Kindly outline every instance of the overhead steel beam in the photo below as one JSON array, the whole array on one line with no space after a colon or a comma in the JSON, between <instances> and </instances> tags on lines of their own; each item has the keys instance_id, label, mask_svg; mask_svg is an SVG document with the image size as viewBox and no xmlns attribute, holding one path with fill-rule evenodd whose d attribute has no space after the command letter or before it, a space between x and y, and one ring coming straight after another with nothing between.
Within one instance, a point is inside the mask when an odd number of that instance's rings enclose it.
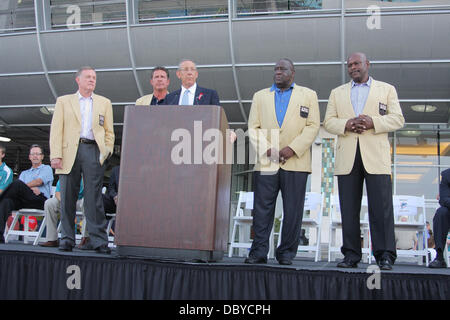
<instances>
[{"instance_id":1,"label":"overhead steel beam","mask_svg":"<svg viewBox=\"0 0 450 320\"><path fill-rule=\"evenodd\" d=\"M240 111L244 121L247 122L248 120L247 116L243 107L240 91L238 78L237 75L235 58L233 42L233 36L232 25L234 8L235 0L228 0L228 25L229 45L231 62L234 84L239 105Z\"/></svg>"},{"instance_id":2,"label":"overhead steel beam","mask_svg":"<svg viewBox=\"0 0 450 320\"><path fill-rule=\"evenodd\" d=\"M132 70L140 96L143 96L143 92L139 77L137 73L135 60L135 56L132 43L131 34L131 25L136 23L135 18L136 20L136 12L137 8L136 8L134 0L126 0L126 25L128 45L130 59Z\"/></svg>"},{"instance_id":3,"label":"overhead steel beam","mask_svg":"<svg viewBox=\"0 0 450 320\"><path fill-rule=\"evenodd\" d=\"M54 86L49 76L48 70L47 66L46 61L42 47L41 34L41 30L45 29L44 17L45 18L49 16L44 14L46 10L45 0L35 0L34 3L35 12L36 34L38 46L38 49L43 70L46 79L53 96L56 99L58 95Z\"/></svg>"}]
</instances>

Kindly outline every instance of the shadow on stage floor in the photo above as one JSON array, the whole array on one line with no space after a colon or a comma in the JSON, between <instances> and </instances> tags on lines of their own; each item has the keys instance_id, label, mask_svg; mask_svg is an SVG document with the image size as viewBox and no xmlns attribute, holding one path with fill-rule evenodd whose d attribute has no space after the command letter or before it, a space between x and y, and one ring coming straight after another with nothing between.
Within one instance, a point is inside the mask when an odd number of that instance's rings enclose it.
<instances>
[{"instance_id":1,"label":"shadow on stage floor","mask_svg":"<svg viewBox=\"0 0 450 320\"><path fill-rule=\"evenodd\" d=\"M110 255L98 254L94 251L82 251L76 248L71 252L62 252L55 248L46 248L16 243L0 245L0 299L154 299L201 300L281 300L313 299L318 300L387 299L417 300L438 299L450 300L450 269L433 269L409 263L397 263L391 271L381 271L374 265L360 263L356 269L341 269L336 267L336 262L315 262L309 259L296 259L291 266L282 266L272 259L263 265L249 265L243 263L244 258L225 258L216 262L179 261L167 259L151 259L135 257L120 257L114 249Z\"/></svg>"}]
</instances>

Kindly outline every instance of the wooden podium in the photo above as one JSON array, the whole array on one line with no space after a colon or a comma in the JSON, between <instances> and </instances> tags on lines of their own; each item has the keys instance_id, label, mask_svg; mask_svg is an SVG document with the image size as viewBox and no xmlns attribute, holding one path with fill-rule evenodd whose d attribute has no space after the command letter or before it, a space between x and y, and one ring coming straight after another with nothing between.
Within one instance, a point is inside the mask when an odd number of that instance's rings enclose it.
<instances>
[{"instance_id":1,"label":"wooden podium","mask_svg":"<svg viewBox=\"0 0 450 320\"><path fill-rule=\"evenodd\" d=\"M231 171L231 159L226 159L226 153L231 152L232 146L226 133L228 122L223 109L217 106L127 106L125 110L121 157L119 193L116 222L115 241L119 255L169 259L213 261L220 260L227 248L228 238Z\"/></svg>"}]
</instances>

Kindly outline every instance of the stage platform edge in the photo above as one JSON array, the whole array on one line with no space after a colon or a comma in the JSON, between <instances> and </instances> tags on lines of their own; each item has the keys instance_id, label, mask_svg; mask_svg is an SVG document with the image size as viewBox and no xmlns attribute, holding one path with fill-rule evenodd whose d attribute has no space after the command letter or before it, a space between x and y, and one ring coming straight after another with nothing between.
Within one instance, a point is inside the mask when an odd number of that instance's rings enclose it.
<instances>
[{"instance_id":1,"label":"stage platform edge","mask_svg":"<svg viewBox=\"0 0 450 320\"><path fill-rule=\"evenodd\" d=\"M229 300L386 300L450 300L450 269L431 269L424 266L395 264L392 271L379 271L375 265L359 264L357 269L336 269L336 262L330 263L296 259L291 266L282 266L272 259L265 265L249 265L244 263L244 258L224 258L218 262L177 261L176 259L151 259L124 257L118 254L116 249L109 255L75 249L71 252L63 252L55 248L46 248L15 244L1 244L0 249L0 300L21 299L65 300L214 300L222 301Z\"/></svg>"}]
</instances>

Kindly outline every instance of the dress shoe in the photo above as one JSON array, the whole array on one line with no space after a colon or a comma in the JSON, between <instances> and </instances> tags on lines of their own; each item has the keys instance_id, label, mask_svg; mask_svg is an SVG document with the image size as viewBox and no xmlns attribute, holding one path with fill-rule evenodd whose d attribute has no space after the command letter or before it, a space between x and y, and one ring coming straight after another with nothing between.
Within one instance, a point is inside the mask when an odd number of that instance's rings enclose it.
<instances>
[{"instance_id":1,"label":"dress shoe","mask_svg":"<svg viewBox=\"0 0 450 320\"><path fill-rule=\"evenodd\" d=\"M0 234L0 244L4 244L5 242L5 238L4 240L3 234Z\"/></svg>"},{"instance_id":2,"label":"dress shoe","mask_svg":"<svg viewBox=\"0 0 450 320\"><path fill-rule=\"evenodd\" d=\"M95 251L98 253L105 254L109 254L111 253L111 249L108 247L109 246L105 244L100 246L96 248L95 247Z\"/></svg>"},{"instance_id":3,"label":"dress shoe","mask_svg":"<svg viewBox=\"0 0 450 320\"><path fill-rule=\"evenodd\" d=\"M381 270L392 270L392 263L387 259L381 259L378 264Z\"/></svg>"},{"instance_id":4,"label":"dress shoe","mask_svg":"<svg viewBox=\"0 0 450 320\"><path fill-rule=\"evenodd\" d=\"M46 247L58 247L58 240L53 240L55 241L48 241L44 243L40 243L39 246Z\"/></svg>"},{"instance_id":5,"label":"dress shoe","mask_svg":"<svg viewBox=\"0 0 450 320\"><path fill-rule=\"evenodd\" d=\"M245 259L244 263L249 264L266 264L267 262L267 258L258 258L249 256L249 257Z\"/></svg>"},{"instance_id":6,"label":"dress shoe","mask_svg":"<svg viewBox=\"0 0 450 320\"><path fill-rule=\"evenodd\" d=\"M430 263L428 267L431 268L446 268L447 266L445 261L437 258L435 260Z\"/></svg>"},{"instance_id":7,"label":"dress shoe","mask_svg":"<svg viewBox=\"0 0 450 320\"><path fill-rule=\"evenodd\" d=\"M292 265L292 260L288 259L281 259L277 262L281 265Z\"/></svg>"},{"instance_id":8,"label":"dress shoe","mask_svg":"<svg viewBox=\"0 0 450 320\"><path fill-rule=\"evenodd\" d=\"M71 252L73 248L73 244L69 243L71 242L65 241L61 241L58 249L61 251L64 251Z\"/></svg>"},{"instance_id":9,"label":"dress shoe","mask_svg":"<svg viewBox=\"0 0 450 320\"><path fill-rule=\"evenodd\" d=\"M338 263L337 266L337 267L342 268L357 268L357 262L352 261L348 260L345 260L344 258L344 260Z\"/></svg>"}]
</instances>

